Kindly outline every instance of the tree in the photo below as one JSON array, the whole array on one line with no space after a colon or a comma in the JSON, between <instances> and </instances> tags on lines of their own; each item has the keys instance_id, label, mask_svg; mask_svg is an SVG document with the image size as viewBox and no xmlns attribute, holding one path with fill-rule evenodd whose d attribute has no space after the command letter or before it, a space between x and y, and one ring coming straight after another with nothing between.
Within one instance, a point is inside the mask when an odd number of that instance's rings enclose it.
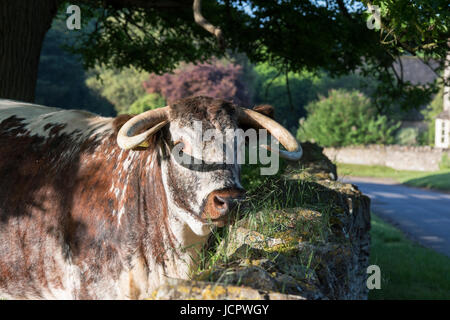
<instances>
[{"instance_id":1,"label":"tree","mask_svg":"<svg viewBox=\"0 0 450 320\"><path fill-rule=\"evenodd\" d=\"M108 101L86 85L87 74L83 69L81 59L75 55L71 54L60 47L67 35L67 30L64 22L56 20L51 29L46 35L42 50L39 69L36 92L36 103L48 106L57 107L65 109L84 109L105 116L112 116L116 115L113 105Z\"/></svg>"},{"instance_id":2,"label":"tree","mask_svg":"<svg viewBox=\"0 0 450 320\"><path fill-rule=\"evenodd\" d=\"M103 97L113 104L118 113L126 113L127 111L134 102L146 94L142 83L148 78L149 74L144 72L138 72L134 67L119 69L109 69L97 66L95 68L90 70L90 74L86 81L87 86L97 92Z\"/></svg>"},{"instance_id":3,"label":"tree","mask_svg":"<svg viewBox=\"0 0 450 320\"><path fill-rule=\"evenodd\" d=\"M160 76L152 74L148 80L143 84L148 93L159 93L170 103L176 100L194 95L205 95L228 100L241 105L249 105L248 89L242 79L242 67L231 63L225 65L215 60L214 62L209 64L205 63L197 65L186 65L178 69L173 73L167 73Z\"/></svg>"},{"instance_id":4,"label":"tree","mask_svg":"<svg viewBox=\"0 0 450 320\"><path fill-rule=\"evenodd\" d=\"M450 48L450 33L449 29L450 23L450 12L448 8L448 0L362 0L378 18L379 28L374 29L379 38L378 42L384 50L400 64L400 70L384 65L373 65L363 69L365 75L375 76L380 84L373 95L380 97L375 101L379 110L383 111L389 103L386 98L395 99L403 109L408 109L408 106L419 106L428 102L431 94L436 93L442 83L450 83L450 77L440 77L441 83L435 83L428 86L415 86L403 79L402 61L398 58L402 55L410 55L419 58L425 63L439 76L444 68L447 52ZM437 67L431 66L434 61L438 62Z\"/></svg>"},{"instance_id":5,"label":"tree","mask_svg":"<svg viewBox=\"0 0 450 320\"><path fill-rule=\"evenodd\" d=\"M40 53L44 37L57 11L58 5L60 1L55 0L49 1L38 1L19 0L15 1L0 1L0 97L28 101L34 101Z\"/></svg>"},{"instance_id":6,"label":"tree","mask_svg":"<svg viewBox=\"0 0 450 320\"><path fill-rule=\"evenodd\" d=\"M174 69L180 61L191 62L204 61L212 56L220 57L234 51L244 52L252 63L267 62L283 74L287 75L291 72L312 71L323 69L334 75L342 75L354 70L360 70L377 77L386 85L380 94L388 93L393 96L405 93L415 95L416 91L406 90L401 81L393 81L392 62L409 46L417 42L421 44L414 53L418 55L424 53L438 60L442 59L447 46L442 37L448 38L448 30L439 25L449 26L449 22L444 0L423 1L393 0L373 1L385 4L386 24L401 38L405 32L406 40L387 46L380 42L378 31L367 29L365 1L345 0L313 1L307 0L238 0L204 1L204 8L200 11L200 0L76 0L71 3L80 5L82 14L82 29L73 33L78 37L71 48L83 56L86 68L103 63L120 68L132 65L150 72L163 73ZM33 101L39 55L42 40L59 6L63 9L66 4L61 0L43 0L39 1L18 0L0 2L0 96ZM410 22L423 15L429 20L421 19L418 27L425 31L409 33ZM427 39L437 39L431 45L423 44L419 35ZM412 3L416 3L411 10L403 8ZM210 20L211 24L204 19L201 12ZM429 32L427 27L433 26L433 30ZM404 15L404 11L412 16ZM406 21L406 27L401 26Z\"/></svg>"},{"instance_id":7,"label":"tree","mask_svg":"<svg viewBox=\"0 0 450 320\"><path fill-rule=\"evenodd\" d=\"M266 63L255 66L254 71L256 75L252 84L253 88L252 92L254 93L253 100L255 104L262 104L266 103L272 105L275 111L275 119L294 133L298 126L298 119L306 115L305 105L318 97L315 84L318 80L317 76L309 72L297 73L289 73L289 93L285 75L281 75L275 68L270 66Z\"/></svg>"},{"instance_id":8,"label":"tree","mask_svg":"<svg viewBox=\"0 0 450 320\"><path fill-rule=\"evenodd\" d=\"M382 46L391 53L394 54L399 51L404 54L408 54L423 58L425 61L429 58L444 60L448 49L449 27L450 13L448 9L449 4L447 0L363 0L372 10L377 11L380 17L380 25L377 31L380 36ZM442 69L443 64L439 65Z\"/></svg>"}]
</instances>

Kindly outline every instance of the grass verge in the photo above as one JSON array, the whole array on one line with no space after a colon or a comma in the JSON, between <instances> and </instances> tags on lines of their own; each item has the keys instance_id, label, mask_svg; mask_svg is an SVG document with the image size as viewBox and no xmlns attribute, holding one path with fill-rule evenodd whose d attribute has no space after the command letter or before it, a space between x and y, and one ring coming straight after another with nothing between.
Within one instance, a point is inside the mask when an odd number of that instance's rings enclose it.
<instances>
[{"instance_id":1,"label":"grass verge","mask_svg":"<svg viewBox=\"0 0 450 320\"><path fill-rule=\"evenodd\" d=\"M446 191L450 191L450 171L449 169L432 172L411 171L397 170L388 167L380 166L345 164L337 163L338 173L340 177L345 176L378 177L376 178L391 178L399 182L410 186L441 190Z\"/></svg>"},{"instance_id":2,"label":"grass verge","mask_svg":"<svg viewBox=\"0 0 450 320\"><path fill-rule=\"evenodd\" d=\"M450 299L450 258L414 243L405 237L401 231L372 214L372 228L371 232L372 242L371 248L370 263L380 266L382 278L381 289L377 290L371 290L369 294L369 299L377 300L380 299Z\"/></svg>"}]
</instances>

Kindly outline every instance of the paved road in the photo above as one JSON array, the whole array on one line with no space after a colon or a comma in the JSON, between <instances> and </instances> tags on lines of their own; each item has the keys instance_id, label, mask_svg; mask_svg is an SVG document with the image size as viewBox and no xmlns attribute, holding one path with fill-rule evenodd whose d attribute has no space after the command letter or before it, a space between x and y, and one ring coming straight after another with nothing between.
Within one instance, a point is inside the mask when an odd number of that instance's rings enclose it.
<instances>
[{"instance_id":1,"label":"paved road","mask_svg":"<svg viewBox=\"0 0 450 320\"><path fill-rule=\"evenodd\" d=\"M357 185L361 191L371 198L372 211L382 218L391 222L421 244L444 254L450 257L450 194L408 187L401 185L389 180L371 178L345 177L343 181Z\"/></svg>"}]
</instances>

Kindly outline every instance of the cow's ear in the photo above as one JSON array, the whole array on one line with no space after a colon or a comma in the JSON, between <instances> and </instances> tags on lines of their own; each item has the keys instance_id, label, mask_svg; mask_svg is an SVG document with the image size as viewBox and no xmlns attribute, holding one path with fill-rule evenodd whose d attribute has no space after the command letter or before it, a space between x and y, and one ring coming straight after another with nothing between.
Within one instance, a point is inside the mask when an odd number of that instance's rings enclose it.
<instances>
[{"instance_id":1,"label":"cow's ear","mask_svg":"<svg viewBox=\"0 0 450 320\"><path fill-rule=\"evenodd\" d=\"M263 105L258 105L254 107L253 106L253 110L262 114L269 117L269 118L274 119L274 107L270 105L266 104L261 104Z\"/></svg>"},{"instance_id":2,"label":"cow's ear","mask_svg":"<svg viewBox=\"0 0 450 320\"><path fill-rule=\"evenodd\" d=\"M134 116L127 114L123 114L116 117L113 122L113 127L116 134L117 134L121 127L129 120Z\"/></svg>"}]
</instances>

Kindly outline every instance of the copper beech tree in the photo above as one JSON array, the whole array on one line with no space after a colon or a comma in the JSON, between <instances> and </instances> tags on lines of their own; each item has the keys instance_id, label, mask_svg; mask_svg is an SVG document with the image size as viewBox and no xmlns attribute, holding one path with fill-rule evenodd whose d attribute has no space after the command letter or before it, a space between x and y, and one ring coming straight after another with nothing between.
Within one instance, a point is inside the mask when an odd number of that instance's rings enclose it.
<instances>
[{"instance_id":1,"label":"copper beech tree","mask_svg":"<svg viewBox=\"0 0 450 320\"><path fill-rule=\"evenodd\" d=\"M216 61L212 63L205 63L194 65L188 65L174 71L174 73L166 73L162 75L151 74L149 79L142 84L148 93L156 93L160 94L170 103L179 99L195 95L204 95L224 99L243 106L247 106L251 103L247 87L242 78L243 71L241 66L233 64L224 65Z\"/></svg>"}]
</instances>

